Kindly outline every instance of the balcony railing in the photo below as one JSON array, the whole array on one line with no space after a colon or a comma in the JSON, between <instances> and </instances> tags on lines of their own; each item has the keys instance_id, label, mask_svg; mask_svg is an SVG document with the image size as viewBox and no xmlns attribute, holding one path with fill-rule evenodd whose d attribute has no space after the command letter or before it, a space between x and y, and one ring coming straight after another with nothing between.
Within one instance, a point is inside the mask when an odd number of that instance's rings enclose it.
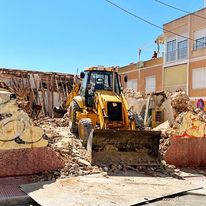
<instances>
[{"instance_id":1,"label":"balcony railing","mask_svg":"<svg viewBox=\"0 0 206 206\"><path fill-rule=\"evenodd\" d=\"M202 48L206 48L206 41L205 43L203 42L195 42L193 45L193 50L201 49Z\"/></svg>"}]
</instances>

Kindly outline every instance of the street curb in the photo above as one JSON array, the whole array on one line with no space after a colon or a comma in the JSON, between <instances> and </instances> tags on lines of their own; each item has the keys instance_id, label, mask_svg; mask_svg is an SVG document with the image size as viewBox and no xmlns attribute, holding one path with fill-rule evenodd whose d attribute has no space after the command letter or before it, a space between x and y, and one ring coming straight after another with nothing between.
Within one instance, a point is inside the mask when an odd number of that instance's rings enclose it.
<instances>
[{"instance_id":1,"label":"street curb","mask_svg":"<svg viewBox=\"0 0 206 206\"><path fill-rule=\"evenodd\" d=\"M32 198L27 195L22 195L24 196L17 196L9 197L5 198L5 197L0 198L0 205L5 206L14 206L24 204L28 204L32 202Z\"/></svg>"}]
</instances>

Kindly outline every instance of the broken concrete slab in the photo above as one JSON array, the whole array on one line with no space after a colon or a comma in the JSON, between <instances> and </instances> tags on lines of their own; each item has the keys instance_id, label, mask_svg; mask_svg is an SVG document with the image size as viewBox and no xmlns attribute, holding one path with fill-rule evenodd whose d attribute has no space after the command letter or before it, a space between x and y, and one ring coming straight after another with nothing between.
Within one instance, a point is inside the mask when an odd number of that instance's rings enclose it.
<instances>
[{"instance_id":1,"label":"broken concrete slab","mask_svg":"<svg viewBox=\"0 0 206 206\"><path fill-rule=\"evenodd\" d=\"M58 180L55 182L46 182L36 183L21 185L21 189L26 193L33 199L38 203L45 206L56 205L66 206L75 205L105 205L103 206L112 205L132 205L145 202L159 198L181 193L192 190L200 188L200 187L194 185L190 182L182 180L178 180L173 178L136 177L126 176L107 176L105 177L99 174L97 175L93 175L74 177L69 178L62 180Z\"/></svg>"},{"instance_id":2,"label":"broken concrete slab","mask_svg":"<svg viewBox=\"0 0 206 206\"><path fill-rule=\"evenodd\" d=\"M204 176L196 176L194 177L186 178L186 180L191 182L195 185L202 186L202 189L200 189L188 192L188 194L197 195L206 196L206 177Z\"/></svg>"},{"instance_id":3,"label":"broken concrete slab","mask_svg":"<svg viewBox=\"0 0 206 206\"><path fill-rule=\"evenodd\" d=\"M150 206L194 206L196 205L201 206L205 206L206 197L204 196L200 196L194 195L187 194L183 195L175 197L167 198L157 201L147 204L145 205Z\"/></svg>"}]
</instances>

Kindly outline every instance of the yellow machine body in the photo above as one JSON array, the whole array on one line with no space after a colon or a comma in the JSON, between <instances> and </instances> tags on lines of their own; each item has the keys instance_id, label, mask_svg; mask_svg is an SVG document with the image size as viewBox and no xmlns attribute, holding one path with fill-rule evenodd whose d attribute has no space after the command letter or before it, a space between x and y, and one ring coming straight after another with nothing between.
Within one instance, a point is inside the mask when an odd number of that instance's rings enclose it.
<instances>
[{"instance_id":1,"label":"yellow machine body","mask_svg":"<svg viewBox=\"0 0 206 206\"><path fill-rule=\"evenodd\" d=\"M88 150L90 150L92 154L92 163L97 165L118 163L123 162L132 165L139 165L148 162L156 164L159 157L158 153L160 132L152 131L140 131L136 130L135 117L129 110L127 102L121 91L119 76L116 68L93 67L86 70L82 73L80 75L83 80L77 96L72 93L73 97L71 96L69 104L70 128L70 132L79 133L79 137L83 140L83 144L87 145Z\"/></svg>"}]
</instances>

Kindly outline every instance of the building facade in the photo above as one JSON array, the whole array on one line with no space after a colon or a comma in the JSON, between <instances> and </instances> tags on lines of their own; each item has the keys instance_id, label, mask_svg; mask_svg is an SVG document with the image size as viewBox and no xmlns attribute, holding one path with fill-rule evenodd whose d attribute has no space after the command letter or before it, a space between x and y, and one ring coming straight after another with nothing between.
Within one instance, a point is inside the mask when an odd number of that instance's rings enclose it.
<instances>
[{"instance_id":1,"label":"building facade","mask_svg":"<svg viewBox=\"0 0 206 206\"><path fill-rule=\"evenodd\" d=\"M163 84L164 89L168 89L173 91L177 89L181 89L185 90L191 99L191 100L195 101L201 98L205 101L206 99L206 7L196 12L182 17L175 20L164 25L165 47L164 64L163 62L164 86ZM174 33L166 32L168 31L172 31Z\"/></svg>"},{"instance_id":2,"label":"building facade","mask_svg":"<svg viewBox=\"0 0 206 206\"><path fill-rule=\"evenodd\" d=\"M162 80L163 82L162 75L162 65L163 61L162 57L158 58L157 58L142 62L134 63L124 67L119 68L119 72L123 78L122 79L126 76L127 76L127 81L126 83L122 81L123 86L126 87L134 89L135 91L148 93L150 92L159 91L163 89L162 84L163 86Z\"/></svg>"},{"instance_id":3,"label":"building facade","mask_svg":"<svg viewBox=\"0 0 206 206\"><path fill-rule=\"evenodd\" d=\"M127 86L142 92L146 92L154 90L162 90L160 89L168 90L172 92L180 89L186 91L191 100L196 101L200 99L206 100L206 7L193 13L174 20L163 25L164 30L165 50L163 58L152 59L142 63L141 68L139 68L138 64L133 64L120 68L120 73L128 76L128 81Z\"/></svg>"}]
</instances>

